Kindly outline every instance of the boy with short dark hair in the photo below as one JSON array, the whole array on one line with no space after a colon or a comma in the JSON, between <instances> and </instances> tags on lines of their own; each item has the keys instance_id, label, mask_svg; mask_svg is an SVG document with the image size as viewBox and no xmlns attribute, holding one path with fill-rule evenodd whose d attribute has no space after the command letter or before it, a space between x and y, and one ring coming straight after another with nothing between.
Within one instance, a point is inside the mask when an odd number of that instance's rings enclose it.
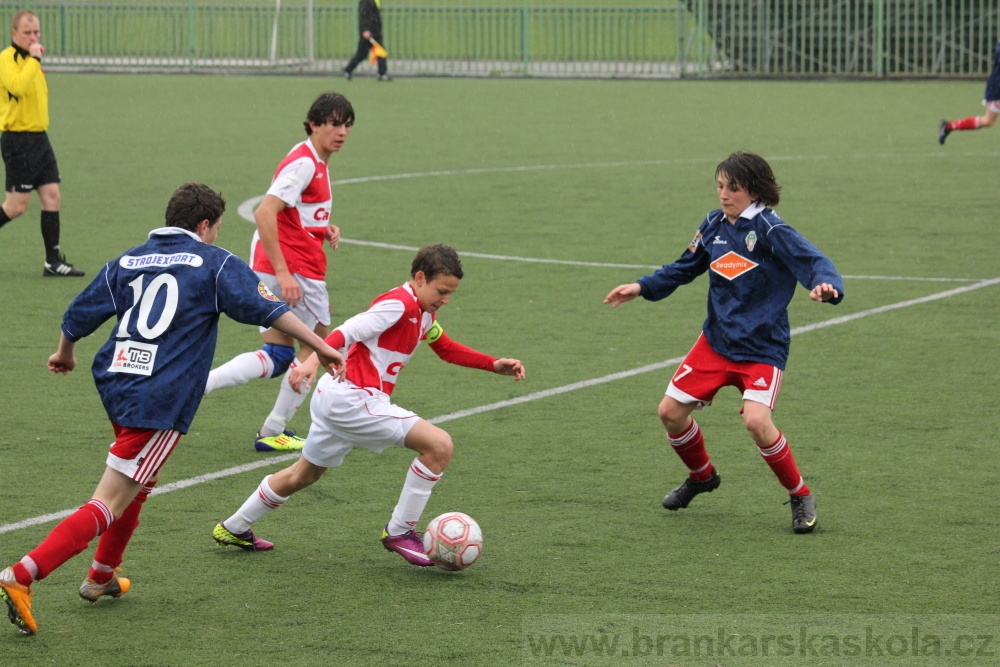
<instances>
[{"instance_id":1,"label":"boy with short dark hair","mask_svg":"<svg viewBox=\"0 0 1000 667\"><path fill-rule=\"evenodd\" d=\"M74 299L64 315L58 349L48 360L48 370L65 375L75 369L74 344L113 317L118 319L109 339L95 355L92 371L97 388L116 435L106 460L106 469L91 499L56 526L40 544L18 562L0 572L0 597L6 604L10 621L24 634L34 634L38 629L31 610L31 584L45 577L88 546L95 537L101 536L90 571L79 590L80 597L93 603L103 596L120 597L130 590L130 580L117 575L124 552L138 523L143 504L154 488L163 465L190 426L202 398L217 339L218 320L221 312L241 323L272 326L316 349L331 373L342 374L344 359L275 298L242 259L214 245L226 205L220 194L205 185L190 182L177 189L166 206L166 226L150 231L148 240L105 265L87 288Z\"/></svg>"},{"instance_id":2,"label":"boy with short dark hair","mask_svg":"<svg viewBox=\"0 0 1000 667\"><path fill-rule=\"evenodd\" d=\"M291 495L316 482L328 468L339 466L352 447L359 446L379 453L392 446L406 447L419 453L409 468L400 498L382 535L383 546L419 567L432 565L423 548L421 535L415 529L433 489L451 459L453 444L449 433L391 402L391 395L401 372L422 340L426 340L433 351L446 362L523 379L526 371L518 359L492 357L453 341L444 331L436 316L458 287L464 272L455 249L438 244L420 249L412 263L410 281L376 298L368 310L345 321L325 339L335 349L347 350L347 369L344 382L328 375L319 380L310 405L312 423L300 458L288 468L266 477L236 513L216 526L212 535L218 543L254 551L271 550L274 545L255 536L250 526L286 502ZM317 361L313 355L295 370L290 380L295 387L315 376Z\"/></svg>"}]
</instances>

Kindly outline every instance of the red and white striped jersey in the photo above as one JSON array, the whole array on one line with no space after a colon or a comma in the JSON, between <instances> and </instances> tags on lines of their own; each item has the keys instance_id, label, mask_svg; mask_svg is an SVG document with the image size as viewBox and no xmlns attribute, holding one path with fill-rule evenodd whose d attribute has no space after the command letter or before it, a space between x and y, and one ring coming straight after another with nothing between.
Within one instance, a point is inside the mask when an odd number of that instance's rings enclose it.
<instances>
[{"instance_id":1,"label":"red and white striped jersey","mask_svg":"<svg viewBox=\"0 0 1000 667\"><path fill-rule=\"evenodd\" d=\"M400 372L408 362L421 340L426 340L438 356L450 363L495 372L494 365L496 358L476 351L450 339L437 322L434 314L423 310L410 284L406 283L376 298L367 311L354 316L335 329L325 340L333 347L342 350L348 347L346 379L358 387L374 389L391 396Z\"/></svg>"},{"instance_id":2,"label":"red and white striped jersey","mask_svg":"<svg viewBox=\"0 0 1000 667\"><path fill-rule=\"evenodd\" d=\"M289 271L314 280L325 280L327 258L323 247L330 218L332 199L327 163L320 160L311 142L307 140L296 145L278 166L267 194L277 197L288 206L278 213L278 240ZM274 275L274 269L261 244L256 232L251 243L251 268Z\"/></svg>"}]
</instances>

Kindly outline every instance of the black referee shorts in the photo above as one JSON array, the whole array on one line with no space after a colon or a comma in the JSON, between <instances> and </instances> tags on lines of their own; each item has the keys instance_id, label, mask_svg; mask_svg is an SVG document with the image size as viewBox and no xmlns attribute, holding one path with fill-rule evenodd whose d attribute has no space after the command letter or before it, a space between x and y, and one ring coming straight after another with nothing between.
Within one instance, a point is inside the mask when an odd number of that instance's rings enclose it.
<instances>
[{"instance_id":1,"label":"black referee shorts","mask_svg":"<svg viewBox=\"0 0 1000 667\"><path fill-rule=\"evenodd\" d=\"M25 193L44 185L61 182L55 155L46 132L4 132L0 137L0 149L6 169L6 191Z\"/></svg>"}]
</instances>

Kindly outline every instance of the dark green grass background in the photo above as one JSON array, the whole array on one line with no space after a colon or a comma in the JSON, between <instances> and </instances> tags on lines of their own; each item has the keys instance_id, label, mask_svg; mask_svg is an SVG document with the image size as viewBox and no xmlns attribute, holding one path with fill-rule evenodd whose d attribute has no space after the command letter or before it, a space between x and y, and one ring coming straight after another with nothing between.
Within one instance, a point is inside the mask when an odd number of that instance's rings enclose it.
<instances>
[{"instance_id":1,"label":"dark green grass background","mask_svg":"<svg viewBox=\"0 0 1000 667\"><path fill-rule=\"evenodd\" d=\"M1000 285L797 335L776 415L818 500L820 528L813 535L792 535L785 495L742 428L736 391L723 390L712 408L698 415L724 484L680 513L663 512L659 499L686 474L663 437L654 411L673 370L669 368L447 422L457 451L423 518L449 510L467 511L482 523L487 546L480 563L462 573L413 569L377 541L398 494L411 453L360 451L257 526L278 548L258 555L216 548L209 534L280 464L153 497L124 562L135 588L121 600L86 605L76 597L92 548L34 587L39 634L26 639L0 627L0 663L13 665L374 664L648 664L635 657L536 656L526 648L526 630L550 614L570 615L573 627L590 633L608 617L705 614L706 625L725 615L790 615L807 623L845 615L966 614L997 625L997 372L1000 368ZM50 75L52 136L63 176L63 248L89 274L162 224L165 202L180 183L200 180L222 191L229 203L218 243L245 257L253 226L236 214L238 204L265 191L276 163L302 138L301 119L316 93L332 87L349 94L359 117L347 145L331 162L332 180L457 170L461 173L336 185L334 218L346 238L413 246L443 241L467 252L655 267L678 256L715 200L713 167L733 149L753 150L769 158L784 189L779 212L832 258L844 275L982 279L999 277L997 214L998 130L955 133L943 148L935 142L938 119L978 114L981 83L879 83L398 80L390 85L309 78ZM706 307L704 278L661 303L632 302L614 310L600 304L608 290L647 271L465 258L466 279L440 319L454 338L493 354L522 358L529 373L525 383L447 365L422 349L405 371L394 399L429 418L680 357L697 337ZM88 498L100 476L111 433L88 368L109 328L77 345L79 369L66 378L45 371L65 307L84 282L41 278L42 253L36 199L27 214L0 230L2 428L0 432L0 526L77 506ZM278 390L272 381L211 394L161 476L163 484L260 460L251 443ZM329 278L334 324L406 278L413 252L345 244L331 256ZM847 278L847 298L838 308L811 303L801 289L790 307L793 328L940 292L969 283ZM889 664L807 656L782 663L766 657L661 658L649 664ZM14 562L46 536L52 523L0 534L0 566ZM259 346L257 331L223 319L216 363ZM303 433L309 426L305 408L291 424Z\"/></svg>"}]
</instances>

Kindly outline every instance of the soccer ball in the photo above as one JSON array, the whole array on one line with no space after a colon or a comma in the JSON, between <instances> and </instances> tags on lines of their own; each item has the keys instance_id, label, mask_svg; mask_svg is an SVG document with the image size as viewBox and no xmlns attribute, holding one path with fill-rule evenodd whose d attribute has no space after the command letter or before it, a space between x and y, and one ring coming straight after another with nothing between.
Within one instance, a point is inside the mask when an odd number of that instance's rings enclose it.
<instances>
[{"instance_id":1,"label":"soccer ball","mask_svg":"<svg viewBox=\"0 0 1000 667\"><path fill-rule=\"evenodd\" d=\"M423 545L429 559L437 565L447 570L461 570L473 564L481 554L483 543L481 528L475 520L462 512L449 512L436 517L428 524L423 537Z\"/></svg>"}]
</instances>

